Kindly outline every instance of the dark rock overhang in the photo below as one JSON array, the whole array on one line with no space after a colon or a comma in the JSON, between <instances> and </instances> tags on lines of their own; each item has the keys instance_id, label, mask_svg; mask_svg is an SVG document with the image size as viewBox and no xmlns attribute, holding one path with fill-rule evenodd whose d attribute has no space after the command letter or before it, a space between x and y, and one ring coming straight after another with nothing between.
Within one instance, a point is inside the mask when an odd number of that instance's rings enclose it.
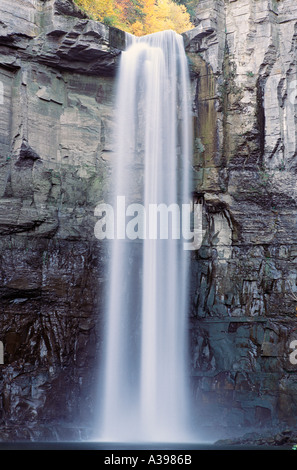
<instances>
[{"instance_id":1,"label":"dark rock overhang","mask_svg":"<svg viewBox=\"0 0 297 470\"><path fill-rule=\"evenodd\" d=\"M20 61L29 60L62 70L91 75L115 76L121 53L126 47L125 32L117 28L105 25L91 19L71 0L39 0L39 5L34 6L30 3L18 11L23 22L9 8L5 9L5 0L2 9L0 25L0 42L1 48L0 63L10 69L16 69L20 67ZM203 38L212 34L214 30L214 25L203 22L195 28L182 34L184 40L186 51L196 51L201 48L200 43Z\"/></svg>"},{"instance_id":2,"label":"dark rock overhang","mask_svg":"<svg viewBox=\"0 0 297 470\"><path fill-rule=\"evenodd\" d=\"M37 8L31 4L27 5L28 12L24 9L19 12L23 15L26 28L10 10L5 11L5 2L2 8L3 12L0 25L1 64L9 68L19 68L21 60L29 60L49 66L53 66L57 69L92 75L114 75L121 51L125 49L125 33L117 28L107 26L99 22L90 19L76 6L72 0L40 0Z\"/></svg>"}]
</instances>

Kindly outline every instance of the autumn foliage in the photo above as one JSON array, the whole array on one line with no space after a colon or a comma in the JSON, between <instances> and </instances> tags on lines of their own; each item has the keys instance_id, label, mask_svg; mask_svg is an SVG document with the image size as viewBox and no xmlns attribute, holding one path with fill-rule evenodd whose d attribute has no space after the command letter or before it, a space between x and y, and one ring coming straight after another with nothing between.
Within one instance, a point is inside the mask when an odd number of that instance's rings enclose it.
<instances>
[{"instance_id":1,"label":"autumn foliage","mask_svg":"<svg viewBox=\"0 0 297 470\"><path fill-rule=\"evenodd\" d=\"M138 36L153 33L158 31L170 29L175 31L181 33L193 28L190 20L190 16L186 8L183 4L179 4L172 0L75 0L78 5L94 19L119 28Z\"/></svg>"}]
</instances>

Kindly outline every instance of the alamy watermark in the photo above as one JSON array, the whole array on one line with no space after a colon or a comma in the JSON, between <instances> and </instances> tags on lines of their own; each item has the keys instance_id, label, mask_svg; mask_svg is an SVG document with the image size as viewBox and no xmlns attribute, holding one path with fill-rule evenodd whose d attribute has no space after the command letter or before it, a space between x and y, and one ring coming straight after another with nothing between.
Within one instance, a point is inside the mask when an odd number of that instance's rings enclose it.
<instances>
[{"instance_id":1,"label":"alamy watermark","mask_svg":"<svg viewBox=\"0 0 297 470\"><path fill-rule=\"evenodd\" d=\"M150 203L147 207L138 203L133 203L126 206L126 201L125 196L118 196L116 202L116 207L106 203L98 204L95 209L94 214L99 219L95 226L94 231L95 237L100 240L107 239L112 240L116 239L121 240L158 240L183 240L183 246L184 250L198 250L202 243L205 232L202 228L202 204L190 202L180 205L173 203L171 205Z\"/></svg>"}]
</instances>

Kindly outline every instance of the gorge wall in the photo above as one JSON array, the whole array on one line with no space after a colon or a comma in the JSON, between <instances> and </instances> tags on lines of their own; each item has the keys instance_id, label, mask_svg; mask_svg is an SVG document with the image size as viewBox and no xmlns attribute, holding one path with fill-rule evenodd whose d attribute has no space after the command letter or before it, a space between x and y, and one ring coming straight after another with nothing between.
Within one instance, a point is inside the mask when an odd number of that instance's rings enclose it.
<instances>
[{"instance_id":1,"label":"gorge wall","mask_svg":"<svg viewBox=\"0 0 297 470\"><path fill-rule=\"evenodd\" d=\"M296 337L296 208L296 33L297 7L294 2L269 0L205 1L201 0L197 9L197 27L188 37L198 32L188 47L190 59L197 60L197 54L205 61L196 85L195 101L197 113L195 161L194 165L198 191L204 194L207 234L204 245L196 255L193 263L192 286L192 369L195 382L193 393L203 404L203 418L210 422L210 416L230 427L236 422L240 427L257 426L271 426L277 423L295 425L296 403L296 367L289 358L291 341Z\"/></svg>"},{"instance_id":2,"label":"gorge wall","mask_svg":"<svg viewBox=\"0 0 297 470\"><path fill-rule=\"evenodd\" d=\"M102 322L102 302L107 273L104 267L109 247L94 237L95 206L104 200L110 189L110 165L113 160L114 89L117 66L124 43L124 33L88 19L70 0L3 0L1 4L0 34L0 143L0 339L4 346L4 364L0 364L0 439L64 439L86 437L91 427L96 396L97 366L100 353ZM199 0L194 29L183 34L190 65L193 101L194 155L193 170L194 188L203 200L203 220L206 233L201 250L192 253L191 272L190 350L194 418L211 432L219 427L222 434L269 426L294 426L297 407L297 367L289 359L291 341L297 338L297 310L296 171L297 7L293 0Z\"/></svg>"}]
</instances>

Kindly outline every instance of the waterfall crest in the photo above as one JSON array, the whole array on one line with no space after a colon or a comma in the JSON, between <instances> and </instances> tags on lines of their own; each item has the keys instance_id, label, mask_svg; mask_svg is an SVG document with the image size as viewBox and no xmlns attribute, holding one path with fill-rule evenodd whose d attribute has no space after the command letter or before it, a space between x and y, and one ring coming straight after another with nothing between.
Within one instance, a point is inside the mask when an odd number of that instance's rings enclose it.
<instances>
[{"instance_id":1,"label":"waterfall crest","mask_svg":"<svg viewBox=\"0 0 297 470\"><path fill-rule=\"evenodd\" d=\"M101 396L100 439L107 441L181 441L186 439L188 414L187 365L187 338L188 252L184 250L181 241L179 211L184 203L189 203L190 186L189 179L191 160L191 129L188 67L182 37L170 30L138 38L127 35L128 48L122 55L118 78L116 111L117 117L116 135L117 145L113 179L114 191L113 207L118 203L114 229L116 234L111 243L110 274L106 310L105 345ZM152 222L151 210L157 207L167 219L167 224Z\"/></svg>"}]
</instances>

